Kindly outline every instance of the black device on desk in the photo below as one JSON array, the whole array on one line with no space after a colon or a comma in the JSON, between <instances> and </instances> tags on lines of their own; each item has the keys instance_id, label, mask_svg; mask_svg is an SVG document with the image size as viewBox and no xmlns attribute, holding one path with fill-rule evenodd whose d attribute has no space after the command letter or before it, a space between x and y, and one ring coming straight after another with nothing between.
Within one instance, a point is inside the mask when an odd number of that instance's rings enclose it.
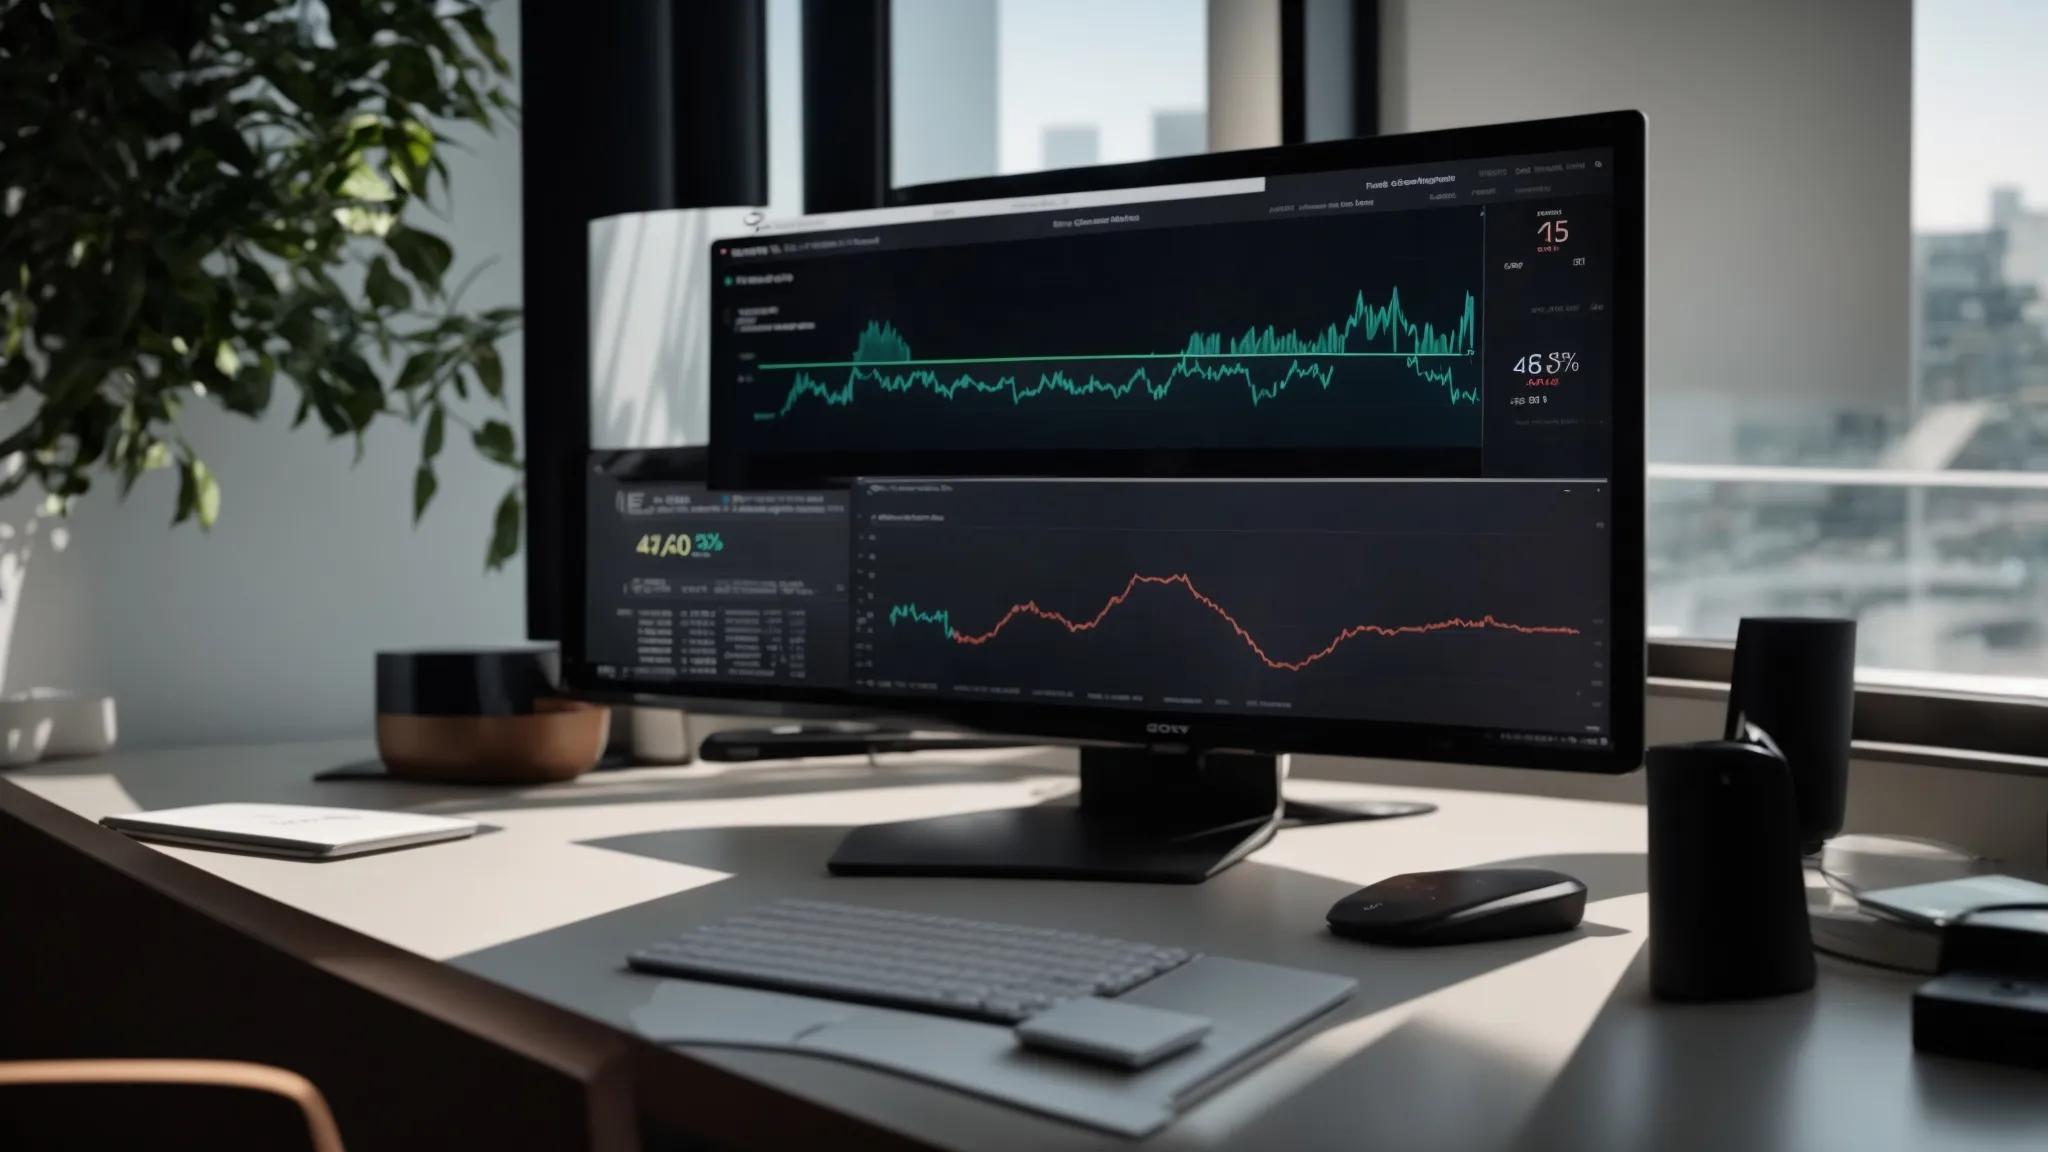
<instances>
[{"instance_id":1,"label":"black device on desk","mask_svg":"<svg viewBox=\"0 0 2048 1152\"><path fill-rule=\"evenodd\" d=\"M712 492L783 489L819 508L846 501L840 568L821 545L817 581L844 594L814 599L804 676L758 674L717 694L758 694L781 706L846 708L1082 745L1080 802L854 829L830 864L836 873L1201 880L1264 843L1281 819L1285 752L1304 751L1604 772L1635 768L1642 735L1642 118L1619 114L1269 149L898 190L896 208L766 225L710 246ZM565 642L569 680L589 692L694 693L697 686L600 659L573 629ZM651 559L686 579L696 560L657 540ZM634 551L649 533L600 536L590 545ZM613 517L613 505L593 494L588 515Z\"/></svg>"},{"instance_id":2,"label":"black device on desk","mask_svg":"<svg viewBox=\"0 0 2048 1152\"><path fill-rule=\"evenodd\" d=\"M1992 904L1963 913L1944 925L1938 975L1916 991L1913 1002L1913 1038L1916 1049L1940 1054L2048 1069L2048 903Z\"/></svg>"},{"instance_id":3,"label":"black device on desk","mask_svg":"<svg viewBox=\"0 0 2048 1152\"><path fill-rule=\"evenodd\" d=\"M1326 916L1330 929L1336 934L1379 944L1422 946L1469 943L1567 931L1580 925L1586 900L1587 887L1578 879L1546 869L1490 868L1406 874L1373 884L1340 900Z\"/></svg>"}]
</instances>

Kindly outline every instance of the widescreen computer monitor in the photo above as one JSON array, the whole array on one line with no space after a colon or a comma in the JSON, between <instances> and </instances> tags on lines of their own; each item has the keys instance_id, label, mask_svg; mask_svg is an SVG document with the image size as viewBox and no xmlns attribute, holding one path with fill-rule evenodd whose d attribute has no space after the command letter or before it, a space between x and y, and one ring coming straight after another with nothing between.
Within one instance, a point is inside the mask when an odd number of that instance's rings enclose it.
<instances>
[{"instance_id":1,"label":"widescreen computer monitor","mask_svg":"<svg viewBox=\"0 0 2048 1152\"><path fill-rule=\"evenodd\" d=\"M1267 829L1206 841L1199 860L1154 867L1188 825L1234 827L1278 802L1270 752L1311 751L1619 772L1639 762L1642 722L1642 121L1622 114L1206 156L952 186L928 195L974 198L774 224L711 245L713 485L846 489L848 498L845 700L981 729L1149 749L1140 755L1083 754L1083 815L1031 811L856 832L834 863L838 870L1195 878L1243 854Z\"/></svg>"}]
</instances>

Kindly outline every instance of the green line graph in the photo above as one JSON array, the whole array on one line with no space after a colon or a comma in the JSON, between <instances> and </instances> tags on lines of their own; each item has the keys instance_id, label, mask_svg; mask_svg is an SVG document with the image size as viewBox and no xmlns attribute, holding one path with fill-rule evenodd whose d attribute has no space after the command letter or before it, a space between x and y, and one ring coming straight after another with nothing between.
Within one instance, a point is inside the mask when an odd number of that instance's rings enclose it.
<instances>
[{"instance_id":1,"label":"green line graph","mask_svg":"<svg viewBox=\"0 0 2048 1152\"><path fill-rule=\"evenodd\" d=\"M954 631L951 625L949 610L923 610L915 602L893 605L889 611L888 622L892 627L905 619L915 623L934 625L949 639L953 639Z\"/></svg>"},{"instance_id":2,"label":"green line graph","mask_svg":"<svg viewBox=\"0 0 2048 1152\"><path fill-rule=\"evenodd\" d=\"M757 371L796 373L780 407L753 414L760 423L782 419L811 399L828 408L851 407L866 390L888 395L923 391L950 402L964 395L1006 397L1014 407L1046 395L1119 401L1134 396L1157 402L1166 400L1180 382L1241 383L1253 408L1277 399L1299 380L1328 391L1336 377L1338 360L1399 359L1418 381L1439 390L1446 405L1477 405L1481 394L1477 383L1461 387L1460 373L1476 353L1477 305L1473 294L1465 293L1461 316L1443 329L1407 316L1396 287L1382 305L1371 304L1360 290L1348 317L1311 334L1254 327L1228 339L1221 333L1195 332L1176 351L917 359L904 335L888 322L871 321L859 335L852 360L762 363ZM1121 379L1055 369L1035 374L941 372L946 366L1126 361L1171 362L1155 379L1154 366L1140 365ZM1253 361L1288 360L1278 372L1255 372ZM835 383L811 373L839 370L847 374Z\"/></svg>"}]
</instances>

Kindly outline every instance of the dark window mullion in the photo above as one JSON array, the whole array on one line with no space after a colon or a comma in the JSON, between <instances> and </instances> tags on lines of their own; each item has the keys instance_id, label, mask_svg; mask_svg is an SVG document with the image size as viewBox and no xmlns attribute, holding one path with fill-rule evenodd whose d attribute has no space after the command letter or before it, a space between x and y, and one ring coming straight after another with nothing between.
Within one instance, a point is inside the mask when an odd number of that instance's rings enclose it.
<instances>
[{"instance_id":1,"label":"dark window mullion","mask_svg":"<svg viewBox=\"0 0 2048 1152\"><path fill-rule=\"evenodd\" d=\"M802 11L804 212L815 213L871 208L882 205L890 182L890 129L889 70L890 6L887 0L805 0Z\"/></svg>"}]
</instances>

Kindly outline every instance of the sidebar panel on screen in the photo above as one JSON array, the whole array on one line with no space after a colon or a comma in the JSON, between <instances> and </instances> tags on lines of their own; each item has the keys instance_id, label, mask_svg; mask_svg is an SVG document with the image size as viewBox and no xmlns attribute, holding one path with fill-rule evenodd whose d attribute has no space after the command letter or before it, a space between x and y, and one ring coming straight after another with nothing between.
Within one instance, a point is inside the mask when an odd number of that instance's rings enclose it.
<instances>
[{"instance_id":1,"label":"sidebar panel on screen","mask_svg":"<svg viewBox=\"0 0 2048 1152\"><path fill-rule=\"evenodd\" d=\"M714 492L694 483L623 480L598 473L589 482L586 650L599 680L835 688L846 684L848 655L847 582L848 546L847 494L843 491Z\"/></svg>"}]
</instances>

